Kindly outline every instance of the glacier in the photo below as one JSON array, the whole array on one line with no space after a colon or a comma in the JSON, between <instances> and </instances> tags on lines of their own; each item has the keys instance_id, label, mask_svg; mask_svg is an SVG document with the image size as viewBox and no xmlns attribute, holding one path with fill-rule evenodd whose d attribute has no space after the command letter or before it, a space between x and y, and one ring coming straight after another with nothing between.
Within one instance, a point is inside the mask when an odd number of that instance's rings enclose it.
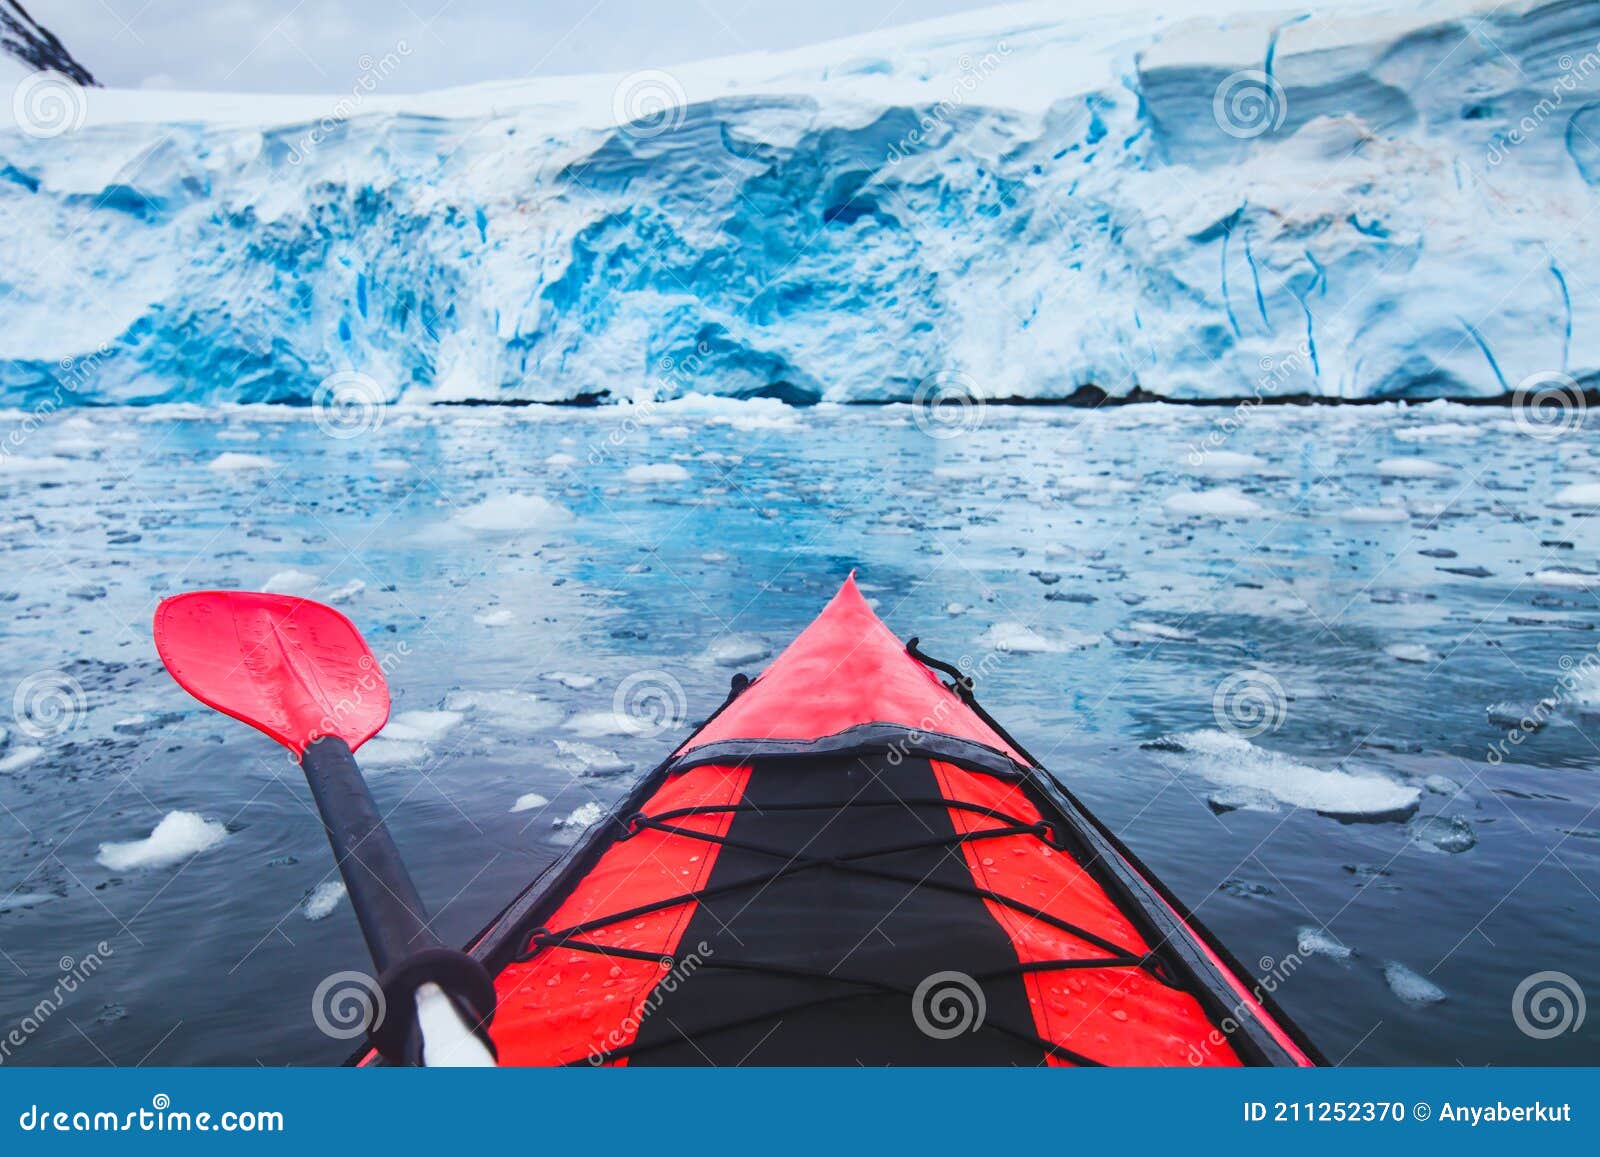
<instances>
[{"instance_id":1,"label":"glacier","mask_svg":"<svg viewBox=\"0 0 1600 1157\"><path fill-rule=\"evenodd\" d=\"M345 94L280 97L84 89L18 74L0 120L0 405L20 407L171 402L312 402L330 379L361 381L383 401L622 401L712 394L806 402L901 401L956 387L992 399L1495 398L1532 382L1600 385L1600 5L1586 0L1251 8L1225 18L1166 9L1124 13L1102 0L1087 16L1040 4L994 9L785 54L757 54L627 75L545 78L412 96L384 91L405 66L405 45L371 61Z\"/></svg>"}]
</instances>

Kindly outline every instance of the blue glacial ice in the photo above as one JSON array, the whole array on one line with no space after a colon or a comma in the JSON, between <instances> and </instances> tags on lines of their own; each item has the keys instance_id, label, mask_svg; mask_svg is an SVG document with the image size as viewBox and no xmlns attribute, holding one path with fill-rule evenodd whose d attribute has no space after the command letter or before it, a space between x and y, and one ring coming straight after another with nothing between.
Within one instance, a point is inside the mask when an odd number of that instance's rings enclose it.
<instances>
[{"instance_id":1,"label":"blue glacial ice","mask_svg":"<svg viewBox=\"0 0 1600 1157\"><path fill-rule=\"evenodd\" d=\"M362 374L385 400L612 400L705 393L838 401L912 398L929 375L954 374L990 398L1154 395L1180 399L1305 394L1347 398L1502 395L1531 375L1564 374L1587 386L1600 374L1600 230L1590 226L1600 166L1600 4L1437 0L1376 10L1340 5L1223 17L1141 12L1071 18L1037 5L998 9L782 55L758 54L649 73L491 84L424 96L388 95L381 76L338 97L267 97L89 90L79 129L42 139L0 119L0 403L310 401L331 373Z\"/></svg>"}]
</instances>

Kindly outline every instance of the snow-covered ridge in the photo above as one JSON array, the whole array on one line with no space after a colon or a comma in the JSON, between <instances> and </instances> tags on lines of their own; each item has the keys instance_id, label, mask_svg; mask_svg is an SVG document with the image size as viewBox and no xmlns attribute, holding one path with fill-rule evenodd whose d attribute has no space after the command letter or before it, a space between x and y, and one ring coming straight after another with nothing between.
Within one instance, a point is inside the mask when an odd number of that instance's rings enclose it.
<instances>
[{"instance_id":1,"label":"snow-covered ridge","mask_svg":"<svg viewBox=\"0 0 1600 1157\"><path fill-rule=\"evenodd\" d=\"M409 50L403 44L367 62L344 96L271 98L104 91L30 92L39 122L0 125L0 403L313 400L326 378L391 399L557 400L716 393L838 400L913 398L921 388L976 390L990 397L1069 397L1082 387L1183 398L1311 393L1334 397L1490 396L1535 375L1600 376L1600 221L1600 4L1444 0L1397 9L1342 8L1185 19L1145 13L1063 20L1057 8L1015 6L786 55L751 56L651 73L492 85L416 98L383 95Z\"/></svg>"}]
</instances>

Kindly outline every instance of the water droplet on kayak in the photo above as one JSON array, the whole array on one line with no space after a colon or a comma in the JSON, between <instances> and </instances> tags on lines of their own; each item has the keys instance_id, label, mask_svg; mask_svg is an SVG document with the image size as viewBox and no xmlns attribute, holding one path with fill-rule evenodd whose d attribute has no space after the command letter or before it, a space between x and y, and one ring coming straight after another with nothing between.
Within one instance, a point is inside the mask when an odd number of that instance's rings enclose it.
<instances>
[{"instance_id":1,"label":"water droplet on kayak","mask_svg":"<svg viewBox=\"0 0 1600 1157\"><path fill-rule=\"evenodd\" d=\"M993 866L994 860L987 857L982 860L982 864L987 867L988 866Z\"/></svg>"},{"instance_id":2,"label":"water droplet on kayak","mask_svg":"<svg viewBox=\"0 0 1600 1157\"><path fill-rule=\"evenodd\" d=\"M609 971L609 975L614 978L619 977L622 973L622 969L620 965L613 965Z\"/></svg>"},{"instance_id":3,"label":"water droplet on kayak","mask_svg":"<svg viewBox=\"0 0 1600 1157\"><path fill-rule=\"evenodd\" d=\"M645 922L641 921L637 922L633 926L635 930L643 930L646 926Z\"/></svg>"},{"instance_id":4,"label":"water droplet on kayak","mask_svg":"<svg viewBox=\"0 0 1600 1157\"><path fill-rule=\"evenodd\" d=\"M1126 1011L1119 1009L1115 1009L1111 1014L1114 1019L1120 1022L1126 1022L1128 1019L1128 1015Z\"/></svg>"},{"instance_id":5,"label":"water droplet on kayak","mask_svg":"<svg viewBox=\"0 0 1600 1157\"><path fill-rule=\"evenodd\" d=\"M547 987L557 987L560 983L560 976L558 974L551 977L546 983Z\"/></svg>"}]
</instances>

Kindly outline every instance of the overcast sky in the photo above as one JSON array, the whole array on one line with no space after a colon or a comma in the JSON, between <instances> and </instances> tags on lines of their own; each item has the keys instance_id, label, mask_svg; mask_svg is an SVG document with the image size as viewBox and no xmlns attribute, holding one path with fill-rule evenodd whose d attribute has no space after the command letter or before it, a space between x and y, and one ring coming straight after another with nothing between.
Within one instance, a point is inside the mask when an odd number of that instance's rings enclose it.
<instances>
[{"instance_id":1,"label":"overcast sky","mask_svg":"<svg viewBox=\"0 0 1600 1157\"><path fill-rule=\"evenodd\" d=\"M106 85L236 91L313 92L343 91L359 73L362 55L381 57L403 39L411 50L404 67L387 83L391 91L420 91L485 80L600 71L624 71L761 49L783 49L991 5L995 0L561 0L77 0L27 0L31 14L57 34L78 59Z\"/></svg>"}]
</instances>

